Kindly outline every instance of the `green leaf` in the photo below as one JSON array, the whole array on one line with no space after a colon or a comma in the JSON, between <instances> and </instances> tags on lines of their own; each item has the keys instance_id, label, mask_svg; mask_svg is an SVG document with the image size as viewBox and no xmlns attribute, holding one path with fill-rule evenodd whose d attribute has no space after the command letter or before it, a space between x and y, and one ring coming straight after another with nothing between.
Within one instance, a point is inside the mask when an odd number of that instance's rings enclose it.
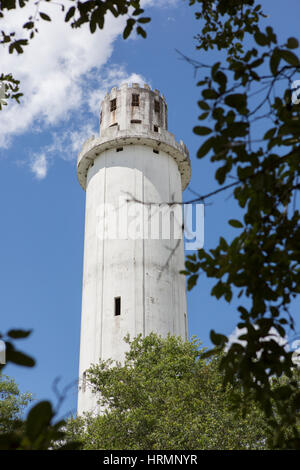
<instances>
[{"instance_id":1,"label":"green leaf","mask_svg":"<svg viewBox=\"0 0 300 470\"><path fill-rule=\"evenodd\" d=\"M205 111L209 111L210 110L210 106L204 101L198 101L198 104L201 109Z\"/></svg>"},{"instance_id":2,"label":"green leaf","mask_svg":"<svg viewBox=\"0 0 300 470\"><path fill-rule=\"evenodd\" d=\"M136 9L140 8L140 0L131 0L130 3L130 5Z\"/></svg>"},{"instance_id":3,"label":"green leaf","mask_svg":"<svg viewBox=\"0 0 300 470\"><path fill-rule=\"evenodd\" d=\"M26 422L26 433L29 437L33 443L45 430L50 424L52 418L54 414L52 410L52 404L48 401L41 401L31 409L28 415Z\"/></svg>"},{"instance_id":4,"label":"green leaf","mask_svg":"<svg viewBox=\"0 0 300 470\"><path fill-rule=\"evenodd\" d=\"M198 135L207 135L211 133L213 131L210 128L206 127L196 126L195 128L194 126L193 132Z\"/></svg>"},{"instance_id":5,"label":"green leaf","mask_svg":"<svg viewBox=\"0 0 300 470\"><path fill-rule=\"evenodd\" d=\"M222 93L224 93L226 88L227 78L225 74L223 72L219 71L214 75L214 80L220 85L220 89Z\"/></svg>"},{"instance_id":6,"label":"green leaf","mask_svg":"<svg viewBox=\"0 0 300 470\"><path fill-rule=\"evenodd\" d=\"M211 76L214 77L217 72L219 68L221 63L220 62L216 62L213 66L211 70Z\"/></svg>"},{"instance_id":7,"label":"green leaf","mask_svg":"<svg viewBox=\"0 0 300 470\"><path fill-rule=\"evenodd\" d=\"M287 42L287 47L290 49L295 49L299 47L299 43L297 39L293 37L290 37Z\"/></svg>"},{"instance_id":8,"label":"green leaf","mask_svg":"<svg viewBox=\"0 0 300 470\"><path fill-rule=\"evenodd\" d=\"M201 355L201 359L205 359L210 358L215 355L217 355L220 351L220 349L216 348L209 350L202 353Z\"/></svg>"},{"instance_id":9,"label":"green leaf","mask_svg":"<svg viewBox=\"0 0 300 470\"><path fill-rule=\"evenodd\" d=\"M29 336L32 332L32 330L28 330L12 329L8 331L7 335L12 338L16 339L25 338Z\"/></svg>"},{"instance_id":10,"label":"green leaf","mask_svg":"<svg viewBox=\"0 0 300 470\"><path fill-rule=\"evenodd\" d=\"M282 59L283 59L288 63L293 66L299 66L300 64L298 57L292 52L288 50L280 50L280 55Z\"/></svg>"},{"instance_id":11,"label":"green leaf","mask_svg":"<svg viewBox=\"0 0 300 470\"><path fill-rule=\"evenodd\" d=\"M209 112L205 112L200 115L198 117L199 120L203 120L207 118L209 116Z\"/></svg>"},{"instance_id":12,"label":"green leaf","mask_svg":"<svg viewBox=\"0 0 300 470\"><path fill-rule=\"evenodd\" d=\"M267 36L264 34L260 32L256 32L258 33L255 33L254 38L257 44L261 46L269 45L268 44L269 42Z\"/></svg>"},{"instance_id":13,"label":"green leaf","mask_svg":"<svg viewBox=\"0 0 300 470\"><path fill-rule=\"evenodd\" d=\"M123 32L123 39L127 39L132 31L134 25L136 21L133 19L131 18L127 20L127 23L125 28Z\"/></svg>"},{"instance_id":14,"label":"green leaf","mask_svg":"<svg viewBox=\"0 0 300 470\"><path fill-rule=\"evenodd\" d=\"M30 21L26 23L23 25L23 28L28 29L32 29L34 26L34 22Z\"/></svg>"},{"instance_id":15,"label":"green leaf","mask_svg":"<svg viewBox=\"0 0 300 470\"><path fill-rule=\"evenodd\" d=\"M228 171L228 168L226 163L225 165L217 169L215 176L216 180L220 183L218 184L223 184L225 180L226 175Z\"/></svg>"},{"instance_id":16,"label":"green leaf","mask_svg":"<svg viewBox=\"0 0 300 470\"><path fill-rule=\"evenodd\" d=\"M245 94L241 94L237 93L235 94L227 95L224 100L225 104L238 110L238 111L242 110L246 107L247 103L247 99Z\"/></svg>"},{"instance_id":17,"label":"green leaf","mask_svg":"<svg viewBox=\"0 0 300 470\"><path fill-rule=\"evenodd\" d=\"M248 318L249 314L249 313L243 306L239 306L237 310L241 313L241 318L244 319Z\"/></svg>"},{"instance_id":18,"label":"green leaf","mask_svg":"<svg viewBox=\"0 0 300 470\"><path fill-rule=\"evenodd\" d=\"M150 22L151 20L151 18L149 17L142 17L137 20L139 23L145 24Z\"/></svg>"},{"instance_id":19,"label":"green leaf","mask_svg":"<svg viewBox=\"0 0 300 470\"><path fill-rule=\"evenodd\" d=\"M209 88L204 90L203 89L202 94L203 98L208 99L215 99L219 96L217 92L214 90Z\"/></svg>"},{"instance_id":20,"label":"green leaf","mask_svg":"<svg viewBox=\"0 0 300 470\"><path fill-rule=\"evenodd\" d=\"M96 28L97 24L94 16L92 16L89 26L90 26L90 32L93 34L96 30Z\"/></svg>"},{"instance_id":21,"label":"green leaf","mask_svg":"<svg viewBox=\"0 0 300 470\"><path fill-rule=\"evenodd\" d=\"M275 44L277 44L277 37L273 30L273 28L269 26L267 26L266 30L268 37L269 41L269 45L272 41Z\"/></svg>"},{"instance_id":22,"label":"green leaf","mask_svg":"<svg viewBox=\"0 0 300 470\"><path fill-rule=\"evenodd\" d=\"M29 356L21 352L14 349L9 349L7 352L7 361L9 361L22 366L29 367L33 367L35 364L35 360Z\"/></svg>"},{"instance_id":23,"label":"green leaf","mask_svg":"<svg viewBox=\"0 0 300 470\"><path fill-rule=\"evenodd\" d=\"M39 12L40 17L44 20L47 21L51 21L51 18L46 14L42 12Z\"/></svg>"},{"instance_id":24,"label":"green leaf","mask_svg":"<svg viewBox=\"0 0 300 470\"><path fill-rule=\"evenodd\" d=\"M247 135L249 127L249 125L247 122L239 121L238 122L234 122L228 125L227 131L229 136L232 138L235 137L243 137ZM241 145L243 145L243 142L241 142Z\"/></svg>"},{"instance_id":25,"label":"green leaf","mask_svg":"<svg viewBox=\"0 0 300 470\"><path fill-rule=\"evenodd\" d=\"M229 304L232 298L232 291L229 289L225 294L225 299Z\"/></svg>"},{"instance_id":26,"label":"green leaf","mask_svg":"<svg viewBox=\"0 0 300 470\"><path fill-rule=\"evenodd\" d=\"M232 226L236 228L243 228L243 224L239 221L234 219L230 219L228 223Z\"/></svg>"},{"instance_id":27,"label":"green leaf","mask_svg":"<svg viewBox=\"0 0 300 470\"><path fill-rule=\"evenodd\" d=\"M68 11L66 14L65 18L65 22L67 22L71 19L70 18L74 16L75 12L75 8L73 5Z\"/></svg>"},{"instance_id":28,"label":"green leaf","mask_svg":"<svg viewBox=\"0 0 300 470\"><path fill-rule=\"evenodd\" d=\"M276 128L272 128L268 130L265 134L263 138L264 140L268 140L273 138L276 132Z\"/></svg>"},{"instance_id":29,"label":"green leaf","mask_svg":"<svg viewBox=\"0 0 300 470\"><path fill-rule=\"evenodd\" d=\"M226 252L228 248L228 244L226 240L222 237L220 237L219 245L222 251L223 250L225 252Z\"/></svg>"},{"instance_id":30,"label":"green leaf","mask_svg":"<svg viewBox=\"0 0 300 470\"><path fill-rule=\"evenodd\" d=\"M276 48L273 52L273 53L270 59L270 69L273 75L276 75L278 70L278 68L281 58L280 54L278 49Z\"/></svg>"},{"instance_id":31,"label":"green leaf","mask_svg":"<svg viewBox=\"0 0 300 470\"><path fill-rule=\"evenodd\" d=\"M213 137L210 138L204 142L204 143L199 149L197 153L197 158L202 158L210 151L212 147L214 142L215 142L215 138Z\"/></svg>"},{"instance_id":32,"label":"green leaf","mask_svg":"<svg viewBox=\"0 0 300 470\"><path fill-rule=\"evenodd\" d=\"M132 14L135 16L137 16L143 13L144 11L144 10L140 8L136 8L138 9L134 10Z\"/></svg>"},{"instance_id":33,"label":"green leaf","mask_svg":"<svg viewBox=\"0 0 300 470\"><path fill-rule=\"evenodd\" d=\"M28 40L18 40L16 41L15 41L9 45L9 53L13 53L14 49L20 54L24 52L23 51L22 45L23 46L28 44Z\"/></svg>"},{"instance_id":34,"label":"green leaf","mask_svg":"<svg viewBox=\"0 0 300 470\"><path fill-rule=\"evenodd\" d=\"M215 333L214 329L213 331L212 329L210 332L210 338L213 344L214 344L217 346L221 346L225 345L225 344L228 340L228 338L224 335Z\"/></svg>"},{"instance_id":35,"label":"green leaf","mask_svg":"<svg viewBox=\"0 0 300 470\"><path fill-rule=\"evenodd\" d=\"M136 27L137 34L141 35L144 39L145 38L147 37L147 33L146 32L142 27L138 26L137 25L137 29Z\"/></svg>"},{"instance_id":36,"label":"green leaf","mask_svg":"<svg viewBox=\"0 0 300 470\"><path fill-rule=\"evenodd\" d=\"M212 288L211 295L215 296L217 299L221 298L224 294L226 290L226 286L225 285L222 281L218 281L218 283Z\"/></svg>"},{"instance_id":37,"label":"green leaf","mask_svg":"<svg viewBox=\"0 0 300 470\"><path fill-rule=\"evenodd\" d=\"M199 275L197 274L195 274L190 277L189 276L188 283L188 291L192 290L192 288L196 285Z\"/></svg>"}]
</instances>

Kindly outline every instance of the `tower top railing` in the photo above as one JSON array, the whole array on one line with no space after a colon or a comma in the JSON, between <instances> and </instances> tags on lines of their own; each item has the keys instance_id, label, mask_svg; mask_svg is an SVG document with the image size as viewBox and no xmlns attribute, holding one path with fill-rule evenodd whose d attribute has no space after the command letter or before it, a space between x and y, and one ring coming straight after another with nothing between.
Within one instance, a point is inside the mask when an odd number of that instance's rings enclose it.
<instances>
[{"instance_id":1,"label":"tower top railing","mask_svg":"<svg viewBox=\"0 0 300 470\"><path fill-rule=\"evenodd\" d=\"M165 98L163 94L157 89L152 89L150 85L144 83L143 86L138 83L134 83L123 82L119 87L117 86L112 87L109 92L105 93L104 99L108 99L109 98L117 92L120 91L128 89L135 90L139 89L140 90L146 90L152 92L163 99L165 102Z\"/></svg>"}]
</instances>

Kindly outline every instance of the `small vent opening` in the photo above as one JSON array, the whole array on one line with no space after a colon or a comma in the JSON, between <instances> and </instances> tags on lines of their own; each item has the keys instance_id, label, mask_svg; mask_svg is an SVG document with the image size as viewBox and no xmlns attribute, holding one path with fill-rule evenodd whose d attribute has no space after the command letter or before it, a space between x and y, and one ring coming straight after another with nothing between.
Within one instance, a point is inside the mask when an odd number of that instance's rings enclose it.
<instances>
[{"instance_id":1,"label":"small vent opening","mask_svg":"<svg viewBox=\"0 0 300 470\"><path fill-rule=\"evenodd\" d=\"M82 383L82 392L85 392L86 390L86 371L83 372Z\"/></svg>"},{"instance_id":2,"label":"small vent opening","mask_svg":"<svg viewBox=\"0 0 300 470\"><path fill-rule=\"evenodd\" d=\"M116 110L117 106L117 102L116 97L114 100L113 98L110 102L110 110L111 112L115 110Z\"/></svg>"},{"instance_id":3,"label":"small vent opening","mask_svg":"<svg viewBox=\"0 0 300 470\"><path fill-rule=\"evenodd\" d=\"M114 315L116 316L120 316L121 314L121 297L115 297L114 302Z\"/></svg>"},{"instance_id":4,"label":"small vent opening","mask_svg":"<svg viewBox=\"0 0 300 470\"><path fill-rule=\"evenodd\" d=\"M132 106L139 106L139 94L132 94Z\"/></svg>"}]
</instances>

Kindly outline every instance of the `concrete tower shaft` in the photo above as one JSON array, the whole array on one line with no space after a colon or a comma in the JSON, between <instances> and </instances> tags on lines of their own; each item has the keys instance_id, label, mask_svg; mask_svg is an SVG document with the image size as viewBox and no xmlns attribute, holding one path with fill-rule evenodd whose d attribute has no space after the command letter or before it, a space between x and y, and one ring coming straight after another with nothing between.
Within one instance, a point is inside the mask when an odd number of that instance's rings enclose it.
<instances>
[{"instance_id":1,"label":"concrete tower shaft","mask_svg":"<svg viewBox=\"0 0 300 470\"><path fill-rule=\"evenodd\" d=\"M173 230L179 227L180 237L168 236L153 236L151 222L158 212L164 218L162 206L171 207L166 203L182 201L182 192L190 180L190 163L188 151L182 141L178 144L173 135L167 129L167 109L165 100L157 91L153 91L146 85L142 88L134 84L132 88L125 84L119 89L114 88L104 99L101 108L101 135L85 142L78 158L77 173L80 184L86 191L86 206L80 354L78 413L97 409L96 399L85 384L85 373L92 363L96 363L101 359L123 360L127 346L122 339L129 333L131 338L139 334L146 335L153 331L163 336L169 334L178 335L185 339L188 335L185 277L178 273L184 266L184 243L182 233L182 210L173 215ZM126 237L103 236L106 229L114 226L115 218L124 222L124 203L129 221L137 220L134 230L130 229ZM139 200L137 216L130 217L130 203Z\"/></svg>"}]
</instances>

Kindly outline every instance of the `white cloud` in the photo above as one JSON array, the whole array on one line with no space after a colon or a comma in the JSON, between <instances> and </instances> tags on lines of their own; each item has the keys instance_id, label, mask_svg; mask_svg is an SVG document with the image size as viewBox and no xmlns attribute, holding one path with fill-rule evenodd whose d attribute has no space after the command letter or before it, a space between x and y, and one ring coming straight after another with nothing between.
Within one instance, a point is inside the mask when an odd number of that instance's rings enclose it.
<instances>
[{"instance_id":1,"label":"white cloud","mask_svg":"<svg viewBox=\"0 0 300 470\"><path fill-rule=\"evenodd\" d=\"M39 21L39 32L25 49L23 55L9 54L7 48L1 47L0 54L1 72L8 73L13 73L14 77L21 81L21 90L24 94L21 105L11 103L1 114L2 121L0 128L0 146L9 147L11 136L23 133L37 125L54 125L68 117L69 113L82 107L82 101L87 87L87 80L89 73L93 70L100 76L103 68L112 54L114 41L122 32L126 21L125 17L115 18L109 13L106 18L104 30L91 35L87 25L77 29L73 29L66 23L58 5L43 3L43 11L49 14L52 18L51 22ZM114 65L98 89L89 95L88 102L91 110L95 111L98 105L95 98L101 98L109 84L136 77L126 77L123 70ZM21 26L33 11L34 7L30 5L19 10L6 13L6 31L21 30ZM161 6L164 2L157 2L155 6ZM145 1L145 5L154 3L150 1Z\"/></svg>"},{"instance_id":2,"label":"white cloud","mask_svg":"<svg viewBox=\"0 0 300 470\"><path fill-rule=\"evenodd\" d=\"M228 347L233 343L238 343L244 346L246 345L246 340L242 340L238 338L247 333L247 329L245 328L240 328L236 327L233 332L229 335L227 346ZM285 337L281 337L277 331L273 326L269 331L268 335L261 341L268 341L272 340L276 341L279 345L282 345L287 346L287 338ZM254 328L258 328L258 326L254 325Z\"/></svg>"},{"instance_id":3,"label":"white cloud","mask_svg":"<svg viewBox=\"0 0 300 470\"><path fill-rule=\"evenodd\" d=\"M295 339L294 339L291 345L291 349L293 352L292 359L294 363L294 365L295 363L300 370L300 340L299 336Z\"/></svg>"},{"instance_id":4,"label":"white cloud","mask_svg":"<svg viewBox=\"0 0 300 470\"><path fill-rule=\"evenodd\" d=\"M119 86L123 83L138 83L141 85L146 82L151 85L145 78L138 74L134 73L128 74L123 66L112 65L104 74L103 72L99 78L95 77L95 73L93 78L96 83L93 90L90 90L87 97L87 101L90 112L94 113L95 115L99 115L100 109L100 104L103 99L106 92L108 90L113 86Z\"/></svg>"},{"instance_id":5,"label":"white cloud","mask_svg":"<svg viewBox=\"0 0 300 470\"><path fill-rule=\"evenodd\" d=\"M39 32L20 55L9 54L7 48L0 47L0 72L10 73L21 82L21 90L24 94L21 105L11 103L1 113L0 138L0 148L8 148L15 136L34 131L39 132L45 131L50 134L51 143L36 151L31 148L31 153L35 152L28 162L30 169L39 180L46 177L49 163L56 154L67 160L74 159L82 144L90 135L98 133L98 118L100 102L108 89L125 81L143 83L148 81L136 73L129 74L123 66L114 65L106 66L113 52L114 41L122 34L127 17L114 18L110 13L106 17L104 30L91 34L87 24L76 30L64 22L64 15L57 4L43 2L41 10L51 16L52 22L39 21ZM6 13L5 31L22 31L20 37L25 37L22 26L29 16L34 13L36 7L30 3L24 8ZM174 6L178 0L143 0L143 6L164 8L168 6ZM144 15L151 16L151 12L147 8ZM63 0L65 4L70 5L69 0Z\"/></svg>"},{"instance_id":6,"label":"white cloud","mask_svg":"<svg viewBox=\"0 0 300 470\"><path fill-rule=\"evenodd\" d=\"M32 157L32 161L30 163L30 168L36 179L41 180L45 178L47 174L48 168L48 164L45 153L40 155L35 155Z\"/></svg>"},{"instance_id":7,"label":"white cloud","mask_svg":"<svg viewBox=\"0 0 300 470\"><path fill-rule=\"evenodd\" d=\"M295 364L300 368L300 340L299 336L295 339L293 341L289 341L289 339L287 336L283 337L279 335L278 331L273 327L269 330L269 334L261 341L268 341L272 340L276 341L279 345L283 346L286 351L292 351L293 353L292 359ZM228 342L226 346L226 350L228 350L232 343L238 343L244 346L247 344L245 340L238 339L243 335L247 333L247 328L240 328L236 327L233 332L229 335Z\"/></svg>"},{"instance_id":8,"label":"white cloud","mask_svg":"<svg viewBox=\"0 0 300 470\"><path fill-rule=\"evenodd\" d=\"M111 67L107 74L97 78L91 72L90 77L95 83L95 89L89 90L86 89L82 91L82 102L79 117L72 115L67 121L67 125L64 126L64 130L56 131L51 132L52 142L41 150L47 157L48 161L52 160L55 156L59 155L63 160L75 160L80 151L84 142L90 137L99 134L99 110L100 104L106 92L112 85L119 86L124 82L133 83L138 83L143 84L146 80L141 76L134 73L129 76L123 67ZM81 117L84 113L83 108L88 108L90 114L84 114L85 117L83 125Z\"/></svg>"},{"instance_id":9,"label":"white cloud","mask_svg":"<svg viewBox=\"0 0 300 470\"><path fill-rule=\"evenodd\" d=\"M69 112L80 108L85 85L84 80L85 76L95 65L99 71L110 57L113 49L113 42L123 29L125 20L121 18L115 19L110 14L107 18L107 26L105 30L92 35L86 27L74 30L64 23L63 15L57 5L43 4L43 10L53 18L51 22L40 21L39 34L31 41L29 46L24 48L24 53L18 56L9 53L2 46L0 53L1 72L13 73L14 77L21 81L21 86L24 96L22 105L12 104L4 111L4 120L1 124L0 133L0 146L7 146L11 135L23 133L35 123L46 125L52 125L67 117ZM33 8L29 6L6 15L6 30L14 30L17 24L22 24Z\"/></svg>"},{"instance_id":10,"label":"white cloud","mask_svg":"<svg viewBox=\"0 0 300 470\"><path fill-rule=\"evenodd\" d=\"M236 327L233 332L229 335L228 340L226 347L226 349L230 349L228 348L232 345L230 344L236 343L240 344L243 346L245 346L247 344L245 340L240 340L239 337L246 333L248 333L247 332L246 328L240 328Z\"/></svg>"}]
</instances>

